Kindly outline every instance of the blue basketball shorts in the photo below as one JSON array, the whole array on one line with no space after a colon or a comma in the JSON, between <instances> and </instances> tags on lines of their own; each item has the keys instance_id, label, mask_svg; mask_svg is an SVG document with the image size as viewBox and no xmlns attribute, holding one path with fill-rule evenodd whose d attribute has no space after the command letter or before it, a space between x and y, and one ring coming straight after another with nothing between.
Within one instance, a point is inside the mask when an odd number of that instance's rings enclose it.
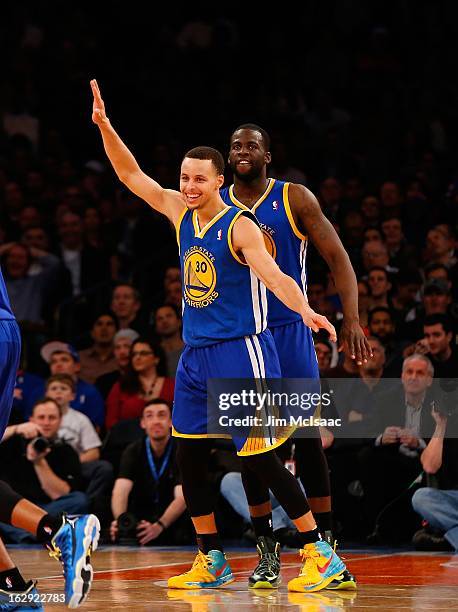
<instances>
[{"instance_id":1,"label":"blue basketball shorts","mask_svg":"<svg viewBox=\"0 0 458 612\"><path fill-rule=\"evenodd\" d=\"M281 375L277 353L272 335L266 330L259 334L221 342L207 347L194 348L186 345L179 361L176 377L174 403L172 418L174 436L186 438L232 438L239 455L250 455L268 451L284 442L290 434L282 431L283 436L273 434L265 437L241 433L233 434L216 434L209 430L208 407L207 402L208 390L207 379L250 379L254 385L265 379L280 379Z\"/></svg>"},{"instance_id":2,"label":"blue basketball shorts","mask_svg":"<svg viewBox=\"0 0 458 612\"><path fill-rule=\"evenodd\" d=\"M2 438L9 420L12 404L17 372L19 364L21 349L21 339L19 329L15 320L0 320L0 439Z\"/></svg>"},{"instance_id":3,"label":"blue basketball shorts","mask_svg":"<svg viewBox=\"0 0 458 612\"><path fill-rule=\"evenodd\" d=\"M319 370L311 329L300 320L293 323L271 328L269 328L274 339L279 359L282 376L284 378L296 378L319 379Z\"/></svg>"}]
</instances>

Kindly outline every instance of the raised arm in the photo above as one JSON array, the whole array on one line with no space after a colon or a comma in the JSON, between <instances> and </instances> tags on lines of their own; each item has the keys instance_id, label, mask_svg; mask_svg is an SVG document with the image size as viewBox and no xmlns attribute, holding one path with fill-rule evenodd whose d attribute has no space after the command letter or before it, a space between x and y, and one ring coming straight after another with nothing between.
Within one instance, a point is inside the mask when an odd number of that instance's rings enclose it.
<instances>
[{"instance_id":1,"label":"raised arm","mask_svg":"<svg viewBox=\"0 0 458 612\"><path fill-rule=\"evenodd\" d=\"M343 350L360 364L371 356L371 349L359 324L358 307L358 293L356 277L349 257L343 246L339 237L333 226L323 213L315 196L307 189L301 185L291 184L289 188L289 198L294 217L299 221L298 225L303 228L330 268L337 290L342 302L344 317L340 334L339 350Z\"/></svg>"},{"instance_id":2,"label":"raised arm","mask_svg":"<svg viewBox=\"0 0 458 612\"><path fill-rule=\"evenodd\" d=\"M241 252L247 263L259 279L288 307L301 315L304 323L316 332L321 328L328 331L332 341L336 341L336 333L333 325L323 316L318 314L311 309L297 283L290 277L283 273L267 251L261 231L252 220L241 215L235 222L232 233L232 242L235 250Z\"/></svg>"},{"instance_id":3,"label":"raised arm","mask_svg":"<svg viewBox=\"0 0 458 612\"><path fill-rule=\"evenodd\" d=\"M118 177L131 191L144 200L154 209L168 217L172 224L176 223L185 206L182 196L178 191L165 189L150 177L143 172L132 154L112 126L105 112L105 106L97 83L95 79L90 82L93 95L93 104L92 121L99 127L102 137L105 151Z\"/></svg>"}]
</instances>

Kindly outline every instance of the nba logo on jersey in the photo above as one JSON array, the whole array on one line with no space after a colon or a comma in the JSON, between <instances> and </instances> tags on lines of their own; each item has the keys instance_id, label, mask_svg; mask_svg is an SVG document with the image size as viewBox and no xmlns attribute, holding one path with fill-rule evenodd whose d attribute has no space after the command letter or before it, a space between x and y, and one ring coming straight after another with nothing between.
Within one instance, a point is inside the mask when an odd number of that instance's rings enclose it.
<instances>
[{"instance_id":1,"label":"nba logo on jersey","mask_svg":"<svg viewBox=\"0 0 458 612\"><path fill-rule=\"evenodd\" d=\"M275 199L272 204L272 207L274 211L277 211L278 209L278 203Z\"/></svg>"},{"instance_id":2,"label":"nba logo on jersey","mask_svg":"<svg viewBox=\"0 0 458 612\"><path fill-rule=\"evenodd\" d=\"M217 233L217 240L219 240L219 242L222 238L222 229L219 229Z\"/></svg>"},{"instance_id":3,"label":"nba logo on jersey","mask_svg":"<svg viewBox=\"0 0 458 612\"><path fill-rule=\"evenodd\" d=\"M10 588L11 590L12 586L12 582L10 577L8 576L5 581L9 589Z\"/></svg>"}]
</instances>

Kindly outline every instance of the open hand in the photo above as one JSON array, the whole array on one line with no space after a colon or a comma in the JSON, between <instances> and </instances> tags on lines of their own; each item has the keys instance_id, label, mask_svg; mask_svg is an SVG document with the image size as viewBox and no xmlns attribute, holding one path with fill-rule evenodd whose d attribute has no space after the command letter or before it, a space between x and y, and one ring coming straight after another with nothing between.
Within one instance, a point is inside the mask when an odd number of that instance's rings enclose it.
<instances>
[{"instance_id":1,"label":"open hand","mask_svg":"<svg viewBox=\"0 0 458 612\"><path fill-rule=\"evenodd\" d=\"M318 332L319 329L324 329L329 332L331 342L336 342L337 338L336 331L334 327L326 317L317 313L312 309L308 305L302 316L304 324L311 328L313 332Z\"/></svg>"},{"instance_id":2,"label":"open hand","mask_svg":"<svg viewBox=\"0 0 458 612\"><path fill-rule=\"evenodd\" d=\"M360 322L347 322L344 318L339 337L339 352L344 351L351 359L356 360L357 365L362 365L362 363L373 357L372 350L368 341L359 323Z\"/></svg>"},{"instance_id":3,"label":"open hand","mask_svg":"<svg viewBox=\"0 0 458 612\"><path fill-rule=\"evenodd\" d=\"M105 111L105 106L101 96L100 90L98 86L97 82L94 78L90 83L93 95L93 105L92 120L95 124L100 125L108 121Z\"/></svg>"}]
</instances>

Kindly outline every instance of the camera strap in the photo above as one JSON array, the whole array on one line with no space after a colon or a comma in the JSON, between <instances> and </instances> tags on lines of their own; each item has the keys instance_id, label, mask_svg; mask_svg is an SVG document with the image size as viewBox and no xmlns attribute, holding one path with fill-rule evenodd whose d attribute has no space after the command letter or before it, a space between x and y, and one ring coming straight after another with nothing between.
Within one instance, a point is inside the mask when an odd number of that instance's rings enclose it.
<instances>
[{"instance_id":1,"label":"camera strap","mask_svg":"<svg viewBox=\"0 0 458 612\"><path fill-rule=\"evenodd\" d=\"M168 465L170 458L173 444L171 438L169 441L166 448L159 471L159 474L158 472L153 458L150 441L147 435L145 439L146 452L149 465L151 473L156 484L156 490L154 498L156 504L159 500L158 489L159 485L159 481L166 469Z\"/></svg>"}]
</instances>

